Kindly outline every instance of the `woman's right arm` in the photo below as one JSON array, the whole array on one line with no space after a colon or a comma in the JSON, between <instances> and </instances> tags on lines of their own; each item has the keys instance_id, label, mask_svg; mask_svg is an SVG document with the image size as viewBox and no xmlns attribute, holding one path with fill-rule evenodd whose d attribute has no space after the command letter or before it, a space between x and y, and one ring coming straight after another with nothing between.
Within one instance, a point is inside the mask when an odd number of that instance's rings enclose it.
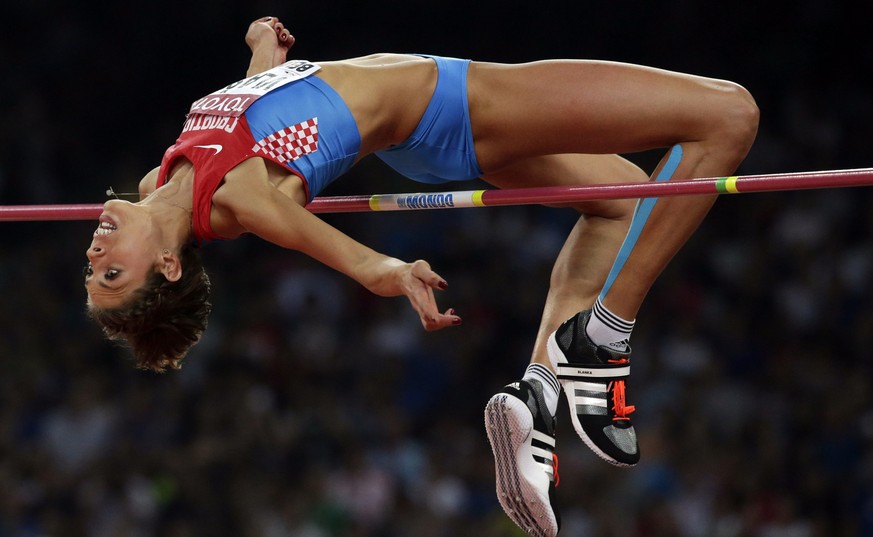
<instances>
[{"instance_id":1,"label":"woman's right arm","mask_svg":"<svg viewBox=\"0 0 873 537\"><path fill-rule=\"evenodd\" d=\"M263 17L250 24L245 37L246 42L252 52L252 57L246 75L248 77L264 72L285 62L290 48L296 40L276 17Z\"/></svg>"},{"instance_id":2,"label":"woman's right arm","mask_svg":"<svg viewBox=\"0 0 873 537\"><path fill-rule=\"evenodd\" d=\"M241 181L236 184L229 179L216 194L214 200L230 210L241 228L279 246L301 252L350 277L375 294L388 297L405 295L418 314L425 329L430 331L461 324L461 319L450 309L443 313L438 310L433 290L447 288L445 280L432 270L427 262L420 260L410 263L382 254L356 241L320 219L277 189L266 183L251 185L252 181Z\"/></svg>"}]
</instances>

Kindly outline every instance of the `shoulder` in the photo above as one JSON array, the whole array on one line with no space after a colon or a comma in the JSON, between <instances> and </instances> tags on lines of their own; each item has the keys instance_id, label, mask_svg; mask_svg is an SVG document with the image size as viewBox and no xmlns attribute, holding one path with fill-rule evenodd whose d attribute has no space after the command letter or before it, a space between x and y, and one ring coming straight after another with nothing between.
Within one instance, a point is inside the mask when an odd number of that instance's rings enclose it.
<instances>
[{"instance_id":1,"label":"shoulder","mask_svg":"<svg viewBox=\"0 0 873 537\"><path fill-rule=\"evenodd\" d=\"M249 231L251 220L260 218L265 212L266 207L272 203L277 189L271 179L271 173L263 159L251 158L240 163L227 173L218 189L213 193L210 220L214 231L223 237L235 238Z\"/></svg>"},{"instance_id":2,"label":"shoulder","mask_svg":"<svg viewBox=\"0 0 873 537\"><path fill-rule=\"evenodd\" d=\"M144 198L156 190L157 186L157 183L160 167L156 167L148 172L140 181L138 187L138 191L141 199Z\"/></svg>"},{"instance_id":3,"label":"shoulder","mask_svg":"<svg viewBox=\"0 0 873 537\"><path fill-rule=\"evenodd\" d=\"M258 199L263 197L264 193L261 187L263 178L257 167L252 165L249 161L245 161L228 172L219 186L212 196L210 214L210 222L213 230L220 236L231 239L238 237L246 231L241 222L246 212L257 206Z\"/></svg>"}]
</instances>

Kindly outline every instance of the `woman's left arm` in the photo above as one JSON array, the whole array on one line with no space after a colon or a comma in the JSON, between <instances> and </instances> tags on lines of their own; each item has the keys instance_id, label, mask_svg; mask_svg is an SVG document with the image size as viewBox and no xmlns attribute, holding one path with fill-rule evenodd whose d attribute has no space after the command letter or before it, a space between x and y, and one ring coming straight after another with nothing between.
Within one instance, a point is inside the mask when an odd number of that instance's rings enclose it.
<instances>
[{"instance_id":1,"label":"woman's left arm","mask_svg":"<svg viewBox=\"0 0 873 537\"><path fill-rule=\"evenodd\" d=\"M296 40L276 17L263 17L250 24L245 37L246 42L252 52L252 56L246 76L251 76L268 70L285 62L289 50Z\"/></svg>"},{"instance_id":2,"label":"woman's left arm","mask_svg":"<svg viewBox=\"0 0 873 537\"><path fill-rule=\"evenodd\" d=\"M430 331L462 323L451 308L442 314L438 309L434 294L434 289L445 289L448 285L423 259L410 263L382 254L358 242L322 220L289 197L271 186L253 184L249 181L238 183L228 179L213 199L230 209L241 228L279 246L299 251L352 278L375 294L388 297L405 295L418 314L425 329Z\"/></svg>"}]
</instances>

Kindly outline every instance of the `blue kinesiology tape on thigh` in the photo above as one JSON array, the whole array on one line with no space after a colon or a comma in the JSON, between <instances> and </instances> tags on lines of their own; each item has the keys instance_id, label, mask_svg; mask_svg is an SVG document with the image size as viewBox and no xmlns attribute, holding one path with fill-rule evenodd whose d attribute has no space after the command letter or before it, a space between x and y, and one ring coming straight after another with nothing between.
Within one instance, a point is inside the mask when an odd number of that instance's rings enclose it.
<instances>
[{"instance_id":1,"label":"blue kinesiology tape on thigh","mask_svg":"<svg viewBox=\"0 0 873 537\"><path fill-rule=\"evenodd\" d=\"M653 209L659 198L646 198L640 200L637 204L630 228L607 278L606 282L600 294L599 298L603 300L623 267L634 248ZM656 176L655 181L667 181L672 178L681 161L683 152L681 146L677 144L671 148L667 161Z\"/></svg>"}]
</instances>

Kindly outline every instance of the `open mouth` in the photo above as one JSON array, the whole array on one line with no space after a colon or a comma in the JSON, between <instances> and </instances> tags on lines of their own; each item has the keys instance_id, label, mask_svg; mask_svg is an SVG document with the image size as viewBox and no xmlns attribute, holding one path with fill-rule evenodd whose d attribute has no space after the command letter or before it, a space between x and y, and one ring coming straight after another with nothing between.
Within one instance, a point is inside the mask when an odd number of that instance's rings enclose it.
<instances>
[{"instance_id":1,"label":"open mouth","mask_svg":"<svg viewBox=\"0 0 873 537\"><path fill-rule=\"evenodd\" d=\"M101 216L99 222L99 227L94 231L94 236L108 236L119 228L107 217Z\"/></svg>"}]
</instances>

